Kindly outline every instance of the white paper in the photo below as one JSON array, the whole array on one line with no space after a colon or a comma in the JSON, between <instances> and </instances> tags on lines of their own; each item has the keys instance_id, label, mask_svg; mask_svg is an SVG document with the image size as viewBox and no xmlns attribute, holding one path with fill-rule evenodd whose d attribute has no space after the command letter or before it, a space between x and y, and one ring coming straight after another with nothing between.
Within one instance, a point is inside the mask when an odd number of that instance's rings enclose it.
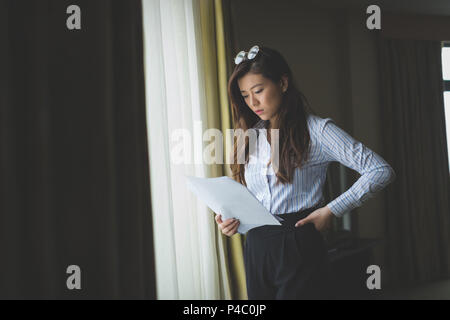
<instances>
[{"instance_id":1,"label":"white paper","mask_svg":"<svg viewBox=\"0 0 450 320\"><path fill-rule=\"evenodd\" d=\"M202 178L190 176L186 176L189 189L203 202L212 210L216 213L221 215L223 220L231 218L237 218L240 222L237 232L243 234L256 227L264 225L280 225L282 224L250 193L246 187L230 178L225 176L214 178Z\"/></svg>"}]
</instances>

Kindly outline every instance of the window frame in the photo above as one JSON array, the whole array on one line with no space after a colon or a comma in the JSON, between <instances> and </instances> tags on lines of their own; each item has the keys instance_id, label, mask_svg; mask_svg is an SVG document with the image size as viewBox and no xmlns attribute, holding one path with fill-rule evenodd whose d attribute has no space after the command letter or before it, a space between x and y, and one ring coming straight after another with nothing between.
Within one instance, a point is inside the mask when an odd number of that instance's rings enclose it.
<instances>
[{"instance_id":1,"label":"window frame","mask_svg":"<svg viewBox=\"0 0 450 320\"><path fill-rule=\"evenodd\" d=\"M443 88L444 86L443 90L444 92L446 91L450 91L450 80L444 80L443 78ZM450 41L442 41L442 48L446 47L450 48ZM441 51L442 53L442 50Z\"/></svg>"},{"instance_id":2,"label":"window frame","mask_svg":"<svg viewBox=\"0 0 450 320\"><path fill-rule=\"evenodd\" d=\"M443 97L444 99L445 92L450 92L450 80L445 80L443 74L442 75L443 86L442 91ZM450 47L450 41L442 41L441 44L441 55L442 53L442 49L445 47ZM450 149L448 150L447 150L449 158L449 176L450 174ZM450 125L445 119L445 123L447 127L448 126ZM449 138L447 134L448 130L446 127L446 135L447 139ZM449 141L447 141L447 146L450 146ZM441 59L441 63L443 63L442 58ZM444 110L445 108L445 101L444 103Z\"/></svg>"}]
</instances>

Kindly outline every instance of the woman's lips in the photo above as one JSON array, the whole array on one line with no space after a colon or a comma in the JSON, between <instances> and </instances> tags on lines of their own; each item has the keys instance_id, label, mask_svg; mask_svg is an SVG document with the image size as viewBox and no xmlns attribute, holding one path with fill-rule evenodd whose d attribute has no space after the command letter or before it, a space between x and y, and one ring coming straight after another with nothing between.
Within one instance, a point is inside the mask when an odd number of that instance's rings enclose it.
<instances>
[{"instance_id":1,"label":"woman's lips","mask_svg":"<svg viewBox=\"0 0 450 320\"><path fill-rule=\"evenodd\" d=\"M254 111L258 114L264 113L263 112L263 110L262 109L260 110Z\"/></svg>"}]
</instances>

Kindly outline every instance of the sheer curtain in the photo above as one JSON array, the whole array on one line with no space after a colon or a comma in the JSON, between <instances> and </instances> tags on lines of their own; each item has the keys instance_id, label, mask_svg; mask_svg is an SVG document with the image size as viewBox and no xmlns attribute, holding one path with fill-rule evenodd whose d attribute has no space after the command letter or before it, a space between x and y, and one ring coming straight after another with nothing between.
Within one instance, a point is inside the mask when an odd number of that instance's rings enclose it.
<instances>
[{"instance_id":1,"label":"sheer curtain","mask_svg":"<svg viewBox=\"0 0 450 320\"><path fill-rule=\"evenodd\" d=\"M217 229L213 215L209 209L196 199L186 186L185 175L194 175L200 177L210 176L211 168L201 163L197 165L194 160L195 154L201 154L202 134L207 126L207 111L201 45L201 29L199 23L199 0L143 0L143 11L145 54L146 95L151 187L154 233L157 287L157 299L219 299L228 298L224 270L224 260L218 258L218 254L223 248L215 241ZM184 140L186 146L192 149L190 163L176 164L171 158L172 149L181 142L173 137L174 130L186 129L191 139Z\"/></svg>"}]
</instances>

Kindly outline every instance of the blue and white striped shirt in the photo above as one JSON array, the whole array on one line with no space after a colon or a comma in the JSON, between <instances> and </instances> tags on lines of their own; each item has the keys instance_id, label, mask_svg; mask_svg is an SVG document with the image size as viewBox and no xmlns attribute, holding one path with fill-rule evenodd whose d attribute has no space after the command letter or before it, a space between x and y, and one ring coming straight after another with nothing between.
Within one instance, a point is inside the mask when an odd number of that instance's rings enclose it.
<instances>
[{"instance_id":1,"label":"blue and white striped shirt","mask_svg":"<svg viewBox=\"0 0 450 320\"><path fill-rule=\"evenodd\" d=\"M248 190L273 214L280 214L300 211L324 203L323 192L327 169L330 162L335 161L339 162L345 166L357 171L361 176L348 190L329 203L327 205L335 216L340 217L345 213L361 205L368 199L395 179L395 173L391 166L380 156L352 137L336 125L333 119L329 118L324 119L309 113L307 122L311 139L311 147L308 161L300 168L296 168L292 184L280 184L276 186L276 176L271 164L267 165L270 159L270 145L267 139L267 133L266 126L269 120L259 120L254 127L258 133L256 151L249 155L249 161L245 166L245 178Z\"/></svg>"}]
</instances>

